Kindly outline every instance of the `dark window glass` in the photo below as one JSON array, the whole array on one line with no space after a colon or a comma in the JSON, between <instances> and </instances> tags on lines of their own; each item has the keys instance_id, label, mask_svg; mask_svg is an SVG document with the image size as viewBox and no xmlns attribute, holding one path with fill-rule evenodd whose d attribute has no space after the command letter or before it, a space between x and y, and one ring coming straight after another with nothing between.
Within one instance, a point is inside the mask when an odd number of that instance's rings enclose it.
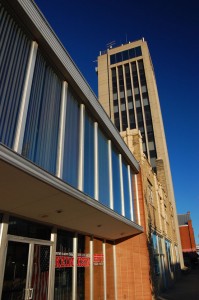
<instances>
[{"instance_id":1,"label":"dark window glass","mask_svg":"<svg viewBox=\"0 0 199 300\"><path fill-rule=\"evenodd\" d=\"M130 59L135 58L135 54L134 47L133 49L129 49L129 57Z\"/></svg>"},{"instance_id":2,"label":"dark window glass","mask_svg":"<svg viewBox=\"0 0 199 300\"><path fill-rule=\"evenodd\" d=\"M142 54L141 47L140 46L135 48L135 51L136 55L135 53L136 57L143 55Z\"/></svg>"},{"instance_id":3,"label":"dark window glass","mask_svg":"<svg viewBox=\"0 0 199 300\"><path fill-rule=\"evenodd\" d=\"M116 62L118 63L122 61L122 53L120 52L118 53L116 53Z\"/></svg>"},{"instance_id":4,"label":"dark window glass","mask_svg":"<svg viewBox=\"0 0 199 300\"><path fill-rule=\"evenodd\" d=\"M58 137L61 95L61 82L50 66L46 62L40 52L37 55L32 85L26 124L23 144L22 155L34 162L51 173L55 174L56 170L57 147Z\"/></svg>"},{"instance_id":5,"label":"dark window glass","mask_svg":"<svg viewBox=\"0 0 199 300\"><path fill-rule=\"evenodd\" d=\"M30 47L30 41L24 34L4 8L1 5L0 9L1 21L1 56L0 83L0 142L11 148L13 145L18 117L22 94L23 90Z\"/></svg>"},{"instance_id":6,"label":"dark window glass","mask_svg":"<svg viewBox=\"0 0 199 300\"><path fill-rule=\"evenodd\" d=\"M84 143L84 187L83 189L85 193L94 198L94 125L93 121L86 112L85 115L85 124Z\"/></svg>"},{"instance_id":7,"label":"dark window glass","mask_svg":"<svg viewBox=\"0 0 199 300\"><path fill-rule=\"evenodd\" d=\"M12 234L13 235L26 237L33 238L37 239L50 240L51 231L51 227L43 225L43 224L36 223L21 219L17 218L11 216L9 219L8 234Z\"/></svg>"},{"instance_id":8,"label":"dark window glass","mask_svg":"<svg viewBox=\"0 0 199 300\"><path fill-rule=\"evenodd\" d=\"M56 300L72 299L72 276L73 254L73 234L70 232L65 231L61 230L58 230L57 235L56 259L55 272L54 298Z\"/></svg>"},{"instance_id":9,"label":"dark window glass","mask_svg":"<svg viewBox=\"0 0 199 300\"><path fill-rule=\"evenodd\" d=\"M68 91L67 101L66 116L65 132L64 151L64 158L63 177L64 181L65 181L75 187L77 187L78 181L77 183L78 177L78 166L79 144L79 105L76 99L73 94L69 89Z\"/></svg>"},{"instance_id":10,"label":"dark window glass","mask_svg":"<svg viewBox=\"0 0 199 300\"><path fill-rule=\"evenodd\" d=\"M128 50L126 50L122 52L122 55L123 61L126 60L130 59L129 58L129 55Z\"/></svg>"},{"instance_id":11,"label":"dark window glass","mask_svg":"<svg viewBox=\"0 0 199 300\"><path fill-rule=\"evenodd\" d=\"M83 235L78 235L78 239L77 264L77 299L80 300L84 300L85 298L85 286L89 287L89 282L88 278L90 269L89 267L90 263L90 256L88 252L89 238ZM87 249L87 254L86 251L86 247Z\"/></svg>"},{"instance_id":12,"label":"dark window glass","mask_svg":"<svg viewBox=\"0 0 199 300\"><path fill-rule=\"evenodd\" d=\"M99 201L103 204L109 207L110 205L109 179L109 169L108 150L108 141L100 129L98 131L98 168L99 172L98 176L99 180Z\"/></svg>"},{"instance_id":13,"label":"dark window glass","mask_svg":"<svg viewBox=\"0 0 199 300\"><path fill-rule=\"evenodd\" d=\"M110 56L110 64L115 64L116 62L116 58L115 54L114 54Z\"/></svg>"},{"instance_id":14,"label":"dark window glass","mask_svg":"<svg viewBox=\"0 0 199 300\"><path fill-rule=\"evenodd\" d=\"M119 112L115 112L114 115L114 123L116 127L118 130L119 132L120 130L120 125Z\"/></svg>"}]
</instances>

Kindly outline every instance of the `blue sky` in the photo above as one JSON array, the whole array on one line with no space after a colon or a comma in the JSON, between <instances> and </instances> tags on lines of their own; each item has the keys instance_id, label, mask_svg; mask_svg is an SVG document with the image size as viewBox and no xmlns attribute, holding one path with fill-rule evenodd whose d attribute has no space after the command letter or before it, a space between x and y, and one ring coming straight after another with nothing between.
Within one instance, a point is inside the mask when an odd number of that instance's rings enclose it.
<instances>
[{"instance_id":1,"label":"blue sky","mask_svg":"<svg viewBox=\"0 0 199 300\"><path fill-rule=\"evenodd\" d=\"M155 71L166 135L177 207L177 212L181 214L190 211L195 233L196 241L199 245L199 91L199 0L182 1L178 0L169 1L161 0L147 1L149 0L138 1L126 0L122 1L104 0L99 1L91 0L75 0L71 1L61 0L36 0L37 4L47 19L51 26L94 91L97 96L97 76L95 72L96 60L100 50L105 50L108 42L115 41L119 45L128 41L133 41L144 37L148 43Z\"/></svg>"}]
</instances>

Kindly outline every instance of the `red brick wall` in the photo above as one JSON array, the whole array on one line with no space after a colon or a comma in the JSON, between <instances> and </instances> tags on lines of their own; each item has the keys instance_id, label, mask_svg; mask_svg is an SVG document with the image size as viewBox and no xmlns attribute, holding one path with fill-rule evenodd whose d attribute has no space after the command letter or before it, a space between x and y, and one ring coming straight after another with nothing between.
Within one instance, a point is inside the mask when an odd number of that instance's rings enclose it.
<instances>
[{"instance_id":1,"label":"red brick wall","mask_svg":"<svg viewBox=\"0 0 199 300\"><path fill-rule=\"evenodd\" d=\"M116 247L117 265L117 285L118 299L145 300L151 300L152 298L151 286L150 277L150 270L149 255L147 241L147 237L146 232L141 234L130 238L121 242L117 243ZM139 204L140 208L141 224L144 228L145 232L146 230L145 222L144 205L142 187L141 176L140 174L137 176L138 184Z\"/></svg>"},{"instance_id":2,"label":"red brick wall","mask_svg":"<svg viewBox=\"0 0 199 300\"><path fill-rule=\"evenodd\" d=\"M183 252L187 252L196 251L196 245L195 241L193 228L192 226L192 222L190 219L188 222L188 226L181 226L179 227L180 231L180 235L181 239L182 247Z\"/></svg>"}]
</instances>

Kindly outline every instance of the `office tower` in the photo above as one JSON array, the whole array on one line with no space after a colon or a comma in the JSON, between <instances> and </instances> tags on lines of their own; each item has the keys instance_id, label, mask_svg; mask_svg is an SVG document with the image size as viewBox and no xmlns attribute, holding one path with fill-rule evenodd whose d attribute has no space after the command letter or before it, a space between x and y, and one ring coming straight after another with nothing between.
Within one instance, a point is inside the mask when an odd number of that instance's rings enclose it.
<instances>
[{"instance_id":1,"label":"office tower","mask_svg":"<svg viewBox=\"0 0 199 300\"><path fill-rule=\"evenodd\" d=\"M148 159L153 169L157 174L159 180L163 186L173 206L175 218L175 226L178 228L176 209L170 166L164 129L160 105L156 83L154 70L147 43L144 39L143 39L116 47L111 46L105 51L100 52L98 59L98 65L97 69L98 75L98 88L99 100L105 110L120 132L125 131L127 128L132 129L136 128L140 130L142 137L143 151ZM177 236L178 236L179 252L181 253L179 230ZM183 266L182 254L181 257L181 266Z\"/></svg>"}]
</instances>

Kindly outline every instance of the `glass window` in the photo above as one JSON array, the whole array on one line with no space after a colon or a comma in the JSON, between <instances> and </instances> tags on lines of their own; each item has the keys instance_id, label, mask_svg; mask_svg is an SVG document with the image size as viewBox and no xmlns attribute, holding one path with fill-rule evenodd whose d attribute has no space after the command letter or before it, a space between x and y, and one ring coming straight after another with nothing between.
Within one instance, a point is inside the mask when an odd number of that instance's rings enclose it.
<instances>
[{"instance_id":1,"label":"glass window","mask_svg":"<svg viewBox=\"0 0 199 300\"><path fill-rule=\"evenodd\" d=\"M98 131L98 165L99 175L98 173L99 181L99 201L103 204L109 207L110 206L110 202L109 179L109 166L108 147L108 141L100 129Z\"/></svg>"},{"instance_id":2,"label":"glass window","mask_svg":"<svg viewBox=\"0 0 199 300\"><path fill-rule=\"evenodd\" d=\"M123 161L122 162L122 167L123 181L124 197L125 216L126 218L131 219L131 214L130 193L129 181L128 172L127 164Z\"/></svg>"},{"instance_id":3,"label":"glass window","mask_svg":"<svg viewBox=\"0 0 199 300\"><path fill-rule=\"evenodd\" d=\"M15 135L15 131L16 127L21 100L23 89L28 59L30 48L30 41L23 33L7 12L1 5L0 11L1 17L1 64L0 81L1 85L0 92L0 142L11 148L13 145Z\"/></svg>"},{"instance_id":4,"label":"glass window","mask_svg":"<svg viewBox=\"0 0 199 300\"><path fill-rule=\"evenodd\" d=\"M141 47L140 46L135 48L136 57L143 55L142 54Z\"/></svg>"},{"instance_id":5,"label":"glass window","mask_svg":"<svg viewBox=\"0 0 199 300\"><path fill-rule=\"evenodd\" d=\"M85 279L89 277L86 276L89 276L90 257L89 248L89 238L83 235L78 235L78 239L77 264L77 290L78 300L82 300L86 299L85 290L86 285L88 285L89 288L89 281Z\"/></svg>"},{"instance_id":6,"label":"glass window","mask_svg":"<svg viewBox=\"0 0 199 300\"><path fill-rule=\"evenodd\" d=\"M58 230L57 235L56 259L55 270L55 276L54 295L54 299L57 300L72 299L72 278L73 256L74 258L73 251L73 234L70 232L65 231L61 230Z\"/></svg>"},{"instance_id":7,"label":"glass window","mask_svg":"<svg viewBox=\"0 0 199 300\"><path fill-rule=\"evenodd\" d=\"M67 102L66 113L65 134L64 149L64 157L63 176L63 180L75 187L77 187L78 175L78 165L79 143L79 105L71 90L68 90Z\"/></svg>"},{"instance_id":8,"label":"glass window","mask_svg":"<svg viewBox=\"0 0 199 300\"><path fill-rule=\"evenodd\" d=\"M85 111L85 123L84 142L84 187L83 189L85 193L94 198L94 125L93 121Z\"/></svg>"},{"instance_id":9,"label":"glass window","mask_svg":"<svg viewBox=\"0 0 199 300\"><path fill-rule=\"evenodd\" d=\"M116 62L116 58L115 54L114 54L110 56L110 64L115 64Z\"/></svg>"},{"instance_id":10,"label":"glass window","mask_svg":"<svg viewBox=\"0 0 199 300\"><path fill-rule=\"evenodd\" d=\"M34 73L31 91L28 111L23 144L22 155L34 162L51 173L55 174L56 170L57 148L59 124L60 107L61 97L61 82L50 66L46 62L41 54L39 52L37 56Z\"/></svg>"},{"instance_id":11,"label":"glass window","mask_svg":"<svg viewBox=\"0 0 199 300\"><path fill-rule=\"evenodd\" d=\"M119 155L116 149L112 148L112 172L113 190L113 194L114 210L120 214L122 214L121 199L121 195L120 180L120 176L119 159Z\"/></svg>"},{"instance_id":12,"label":"glass window","mask_svg":"<svg viewBox=\"0 0 199 300\"><path fill-rule=\"evenodd\" d=\"M10 216L9 221L8 234L19 236L27 237L31 238L47 240L50 240L51 231L51 227L43 225L43 224L36 223L21 219L14 217Z\"/></svg>"}]
</instances>

